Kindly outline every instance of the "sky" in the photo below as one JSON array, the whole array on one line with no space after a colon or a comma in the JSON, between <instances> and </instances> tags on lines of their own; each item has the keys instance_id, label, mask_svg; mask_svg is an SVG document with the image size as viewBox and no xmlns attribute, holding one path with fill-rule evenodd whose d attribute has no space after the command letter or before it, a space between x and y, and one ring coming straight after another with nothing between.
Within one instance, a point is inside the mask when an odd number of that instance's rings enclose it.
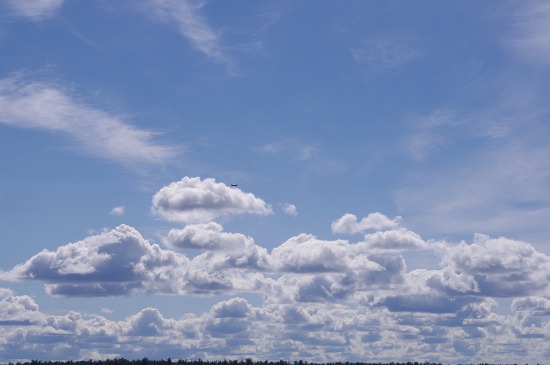
<instances>
[{"instance_id":1,"label":"sky","mask_svg":"<svg viewBox=\"0 0 550 365\"><path fill-rule=\"evenodd\" d=\"M370 1L20 0L0 0L0 263L0 362L35 359L48 360L127 358L302 360L310 361L430 361L446 363L548 363L550 359L550 111L550 5L544 1Z\"/></svg>"}]
</instances>

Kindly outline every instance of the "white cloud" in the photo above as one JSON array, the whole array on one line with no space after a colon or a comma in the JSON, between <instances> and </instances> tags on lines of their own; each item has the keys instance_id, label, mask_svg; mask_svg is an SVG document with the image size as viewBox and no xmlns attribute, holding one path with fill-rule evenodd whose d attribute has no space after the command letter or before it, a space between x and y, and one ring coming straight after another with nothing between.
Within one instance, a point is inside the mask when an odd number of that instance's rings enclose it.
<instances>
[{"instance_id":1,"label":"white cloud","mask_svg":"<svg viewBox=\"0 0 550 365\"><path fill-rule=\"evenodd\" d=\"M25 326L33 324L38 324L43 323L43 317L39 314L38 309L39 309L38 305L34 299L27 295L18 296L11 292L0 295L0 326L21 325Z\"/></svg>"},{"instance_id":2,"label":"white cloud","mask_svg":"<svg viewBox=\"0 0 550 365\"><path fill-rule=\"evenodd\" d=\"M417 234L404 228L394 229L396 230L380 231L366 235L363 244L367 246L371 250L394 251L404 251L425 249L429 247L426 242Z\"/></svg>"},{"instance_id":3,"label":"white cloud","mask_svg":"<svg viewBox=\"0 0 550 365\"><path fill-rule=\"evenodd\" d=\"M248 249L254 245L254 241L252 238L239 233L231 233L223 232L223 227L219 224L215 222L211 222L203 224L191 224L186 226L182 229L171 229L168 234L165 240L167 244L173 247L208 250L223 250L230 251L235 250L240 251Z\"/></svg>"},{"instance_id":4,"label":"white cloud","mask_svg":"<svg viewBox=\"0 0 550 365\"><path fill-rule=\"evenodd\" d=\"M474 278L482 295L498 297L516 297L547 293L550 288L549 284L550 278L550 257L536 250L529 243L503 238L491 238L485 235L477 234L471 244L461 243L457 245L441 244L438 249L439 253L445 266L457 273L463 273Z\"/></svg>"},{"instance_id":5,"label":"white cloud","mask_svg":"<svg viewBox=\"0 0 550 365\"><path fill-rule=\"evenodd\" d=\"M220 224L212 222L190 225L172 232L171 245L205 251L192 259L150 243L131 227L123 226L50 251L44 250L22 264L0 275L2 279L37 280L45 282L48 293L55 295L77 296L127 295L136 292L188 295L232 295L201 313L170 319L154 308L146 308L120 321L112 321L98 315L72 312L63 316L42 314L35 299L0 288L0 338L5 338L10 347L0 341L0 357L9 360L16 354L31 349L45 359L60 357L78 349L86 350L79 356L103 356L112 355L136 358L145 356L172 357L175 352L184 357L259 356L278 359L282 356L296 356L313 361L355 360L369 353L372 359L384 361L417 358L423 361L462 361L476 355L498 363L500 358L494 346L516 346L514 352L522 359L544 357L544 342L550 333L549 308L550 257L521 241L476 235L472 243L425 242L418 234L399 227L367 234L364 240L354 243L343 240L325 241L305 233L291 238L269 253L244 234L224 232ZM421 248L434 251L440 258L441 269L419 269L407 272L406 261L398 252ZM513 299L510 314L501 315L495 299L506 296ZM240 295L251 292L260 294L262 303L255 307Z\"/></svg>"},{"instance_id":6,"label":"white cloud","mask_svg":"<svg viewBox=\"0 0 550 365\"><path fill-rule=\"evenodd\" d=\"M39 322L17 322L0 326L0 334L5 341L0 343L0 356L7 360L18 360L21 353L28 353L45 360L69 357L88 360L91 353L96 358L115 357L138 358L166 358L171 357L194 358L261 357L266 359L297 358L313 361L352 361L364 358L367 353L373 361L404 361L413 358L423 361L465 362L475 356L496 363L504 356L510 361L545 358L546 340L548 321L530 322L530 318L499 315L495 313L497 306L494 300L479 300L469 303L459 300L408 298L398 305L395 309L428 308L429 300L432 304L439 300L448 306L444 312L425 312L390 311L377 307L348 306L344 304L311 302L270 304L254 307L243 298L235 297L217 303L200 314L188 314L180 318L168 318L155 308L146 308L120 321L112 321L99 315L71 312L65 315L49 315L32 308ZM501 346L515 346L513 353L501 353ZM18 317L27 310L21 308L12 313ZM313 283L324 280L308 279Z\"/></svg>"},{"instance_id":7,"label":"white cloud","mask_svg":"<svg viewBox=\"0 0 550 365\"><path fill-rule=\"evenodd\" d=\"M319 272L342 271L346 269L346 264L345 259L350 253L348 242L343 240L335 241L328 241L318 240L315 236L302 234L291 238L273 250L271 255L279 270L285 272Z\"/></svg>"},{"instance_id":8,"label":"white cloud","mask_svg":"<svg viewBox=\"0 0 550 365\"><path fill-rule=\"evenodd\" d=\"M298 214L296 206L293 204L287 203L285 203L281 205L284 213L291 216L297 216Z\"/></svg>"},{"instance_id":9,"label":"white cloud","mask_svg":"<svg viewBox=\"0 0 550 365\"><path fill-rule=\"evenodd\" d=\"M171 183L158 191L153 198L152 211L154 215L169 221L190 223L207 222L217 217L222 216L240 214L248 214L265 215L272 214L272 208L261 199L250 193L246 193L235 187L230 187L211 178L202 180L198 177L193 178L185 177L181 181Z\"/></svg>"},{"instance_id":10,"label":"white cloud","mask_svg":"<svg viewBox=\"0 0 550 365\"><path fill-rule=\"evenodd\" d=\"M111 231L88 237L81 241L61 246L55 251L44 250L22 264L18 265L8 272L2 274L4 279L13 280L40 280L44 282L49 294L64 296L99 296L122 295L146 287L147 276L163 270L184 269L189 262L185 257L172 252L163 251L156 245L152 245L147 241L133 228L125 225L121 225Z\"/></svg>"},{"instance_id":11,"label":"white cloud","mask_svg":"<svg viewBox=\"0 0 550 365\"><path fill-rule=\"evenodd\" d=\"M518 298L513 300L511 306L512 310L517 311L528 311L531 315L538 316L550 316L550 299L543 297L528 297L524 298Z\"/></svg>"},{"instance_id":12,"label":"white cloud","mask_svg":"<svg viewBox=\"0 0 550 365\"><path fill-rule=\"evenodd\" d=\"M230 57L224 53L219 32L214 31L204 18L200 15L198 10L204 5L204 3L191 0L184 0L180 1L174 0L149 0L150 7L152 14L159 20L164 22L173 23L178 27L180 32L191 44L208 57L227 66L231 66L232 61Z\"/></svg>"},{"instance_id":13,"label":"white cloud","mask_svg":"<svg viewBox=\"0 0 550 365\"><path fill-rule=\"evenodd\" d=\"M65 0L7 0L7 3L13 10L17 15L23 16L31 18L35 20L40 20L54 16L56 12L63 4Z\"/></svg>"},{"instance_id":14,"label":"white cloud","mask_svg":"<svg viewBox=\"0 0 550 365\"><path fill-rule=\"evenodd\" d=\"M112 208L110 212L111 215L121 216L125 214L125 206L118 206L113 208Z\"/></svg>"},{"instance_id":15,"label":"white cloud","mask_svg":"<svg viewBox=\"0 0 550 365\"><path fill-rule=\"evenodd\" d=\"M378 212L367 214L367 217L362 218L360 222L357 221L357 217L355 215L348 213L343 216L332 223L332 233L353 234L363 232L369 230L379 230L395 228L399 226L401 219L399 216L392 219Z\"/></svg>"},{"instance_id":16,"label":"white cloud","mask_svg":"<svg viewBox=\"0 0 550 365\"><path fill-rule=\"evenodd\" d=\"M20 77L13 77L0 80L0 123L14 127L44 130L63 133L73 139L77 148L89 154L107 159L129 166L135 166L139 164L162 164L175 155L176 150L171 147L156 143L152 139L155 133L150 131L136 128L127 123L124 119L88 105L74 97L65 89L57 85L35 81L27 81Z\"/></svg>"}]
</instances>

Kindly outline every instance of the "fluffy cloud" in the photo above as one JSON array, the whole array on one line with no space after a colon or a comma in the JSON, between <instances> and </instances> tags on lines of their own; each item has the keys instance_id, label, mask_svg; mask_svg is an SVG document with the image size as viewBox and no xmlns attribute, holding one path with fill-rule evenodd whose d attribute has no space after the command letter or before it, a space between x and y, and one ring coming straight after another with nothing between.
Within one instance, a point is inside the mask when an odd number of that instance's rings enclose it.
<instances>
[{"instance_id":1,"label":"fluffy cloud","mask_svg":"<svg viewBox=\"0 0 550 365\"><path fill-rule=\"evenodd\" d=\"M462 305L463 300L449 303L445 312L416 312L409 314L400 310L391 312L379 307L360 308L337 303L315 302L268 304L254 307L243 298L235 297L217 303L200 314L188 314L179 318L167 318L156 308L146 308L122 320L112 321L100 315L71 312L65 315L50 315L43 313L35 306L31 309L40 320L36 322L21 322L0 326L0 356L7 360L18 360L21 354L30 354L34 357L44 359L67 358L93 358L116 357L138 358L146 356L150 358L177 358L256 357L275 360L295 357L312 361L357 361L369 354L370 359L378 361L404 361L411 358L427 361L463 362L468 359L483 359L493 362L503 362L503 355L508 360L530 361L544 356L548 322L532 323L521 318L495 314L497 304L492 300L480 300ZM515 346L513 355L500 353L501 346ZM11 313L17 317L29 310L21 307ZM6 293L16 301L15 293ZM0 302L0 309L6 305Z\"/></svg>"},{"instance_id":2,"label":"fluffy cloud","mask_svg":"<svg viewBox=\"0 0 550 365\"><path fill-rule=\"evenodd\" d=\"M380 230L398 227L401 217L397 217L392 220L380 213L376 212L370 214L358 221L356 216L348 213L343 216L332 223L332 229L333 233L353 234L370 230Z\"/></svg>"},{"instance_id":3,"label":"fluffy cloud","mask_svg":"<svg viewBox=\"0 0 550 365\"><path fill-rule=\"evenodd\" d=\"M1 273L0 278L6 280L38 280L44 282L47 292L52 295L63 296L106 296L125 295L135 291L152 293L189 294L215 294L257 290L266 278L259 272L269 268L269 258L266 250L248 241L248 246L232 249L226 246L226 251L202 253L191 260L184 255L170 250L161 249L157 244L152 244L145 240L137 230L124 224L110 231L59 247L56 251L44 250L23 263L6 272Z\"/></svg>"},{"instance_id":4,"label":"fluffy cloud","mask_svg":"<svg viewBox=\"0 0 550 365\"><path fill-rule=\"evenodd\" d=\"M211 178L202 180L198 177L193 178L185 177L181 180L172 183L158 191L153 197L152 208L153 214L168 221L189 223L206 222L220 216L240 214L248 214L267 215L273 213L272 208L261 199L250 193L246 193L235 187L230 187Z\"/></svg>"},{"instance_id":5,"label":"fluffy cloud","mask_svg":"<svg viewBox=\"0 0 550 365\"><path fill-rule=\"evenodd\" d=\"M417 234L404 228L398 228L400 229L385 231L380 231L370 234L365 235L364 242L361 244L366 246L366 249L372 250L389 251L406 251L424 249L428 248L428 244Z\"/></svg>"},{"instance_id":6,"label":"fluffy cloud","mask_svg":"<svg viewBox=\"0 0 550 365\"><path fill-rule=\"evenodd\" d=\"M541 316L550 316L550 299L541 297L528 297L522 298L514 299L512 303L511 308L515 311L529 311L532 315Z\"/></svg>"},{"instance_id":7,"label":"fluffy cloud","mask_svg":"<svg viewBox=\"0 0 550 365\"><path fill-rule=\"evenodd\" d=\"M550 335L548 288L548 257L525 242L476 235L472 243L425 242L418 234L400 227L368 234L356 244L345 240L322 240L312 235L302 234L291 238L269 252L244 234L225 232L219 223L209 222L171 230L165 240L172 248L193 248L202 251L193 258L148 242L134 229L125 225L51 251L44 250L24 263L1 275L4 280L43 280L49 293L55 295L118 295L136 292L188 295L232 295L202 313L186 315L180 318L168 318L156 308L147 308L120 321L111 321L99 315L72 313L62 316L41 313L35 299L0 288L0 339L0 358L16 360L18 353L30 353L45 359L59 357L176 357L260 356L271 359L298 357L314 361L356 360L366 357L383 361L417 358L423 361L459 361L483 359L501 363L502 346L514 346L514 352L522 360L544 358L544 342ZM431 250L440 258L441 268L407 270L406 262L399 252L418 249ZM511 314L503 315L497 299L502 296L512 297ZM240 295L257 292L262 302L255 307Z\"/></svg>"},{"instance_id":8,"label":"fluffy cloud","mask_svg":"<svg viewBox=\"0 0 550 365\"><path fill-rule=\"evenodd\" d=\"M0 123L16 127L45 130L64 133L74 140L78 148L89 154L118 162L128 166L133 166L144 163L149 164L163 164L176 153L174 148L153 142L153 132L136 128L121 118L110 114L100 109L92 107L70 95L66 89L58 85L36 81L28 81L20 77L13 77L0 80Z\"/></svg>"},{"instance_id":9,"label":"fluffy cloud","mask_svg":"<svg viewBox=\"0 0 550 365\"><path fill-rule=\"evenodd\" d=\"M297 216L298 214L296 206L293 204L287 203L285 203L281 205L284 213L291 216Z\"/></svg>"},{"instance_id":10,"label":"fluffy cloud","mask_svg":"<svg viewBox=\"0 0 550 365\"><path fill-rule=\"evenodd\" d=\"M26 295L18 296L11 291L0 287L0 326L27 325L34 323L39 323L43 321L43 319L38 312L38 304L30 297Z\"/></svg>"},{"instance_id":11,"label":"fluffy cloud","mask_svg":"<svg viewBox=\"0 0 550 365\"><path fill-rule=\"evenodd\" d=\"M485 235L476 234L472 244L461 243L457 245L441 244L438 250L444 265L457 273L463 273L474 278L479 288L480 294L498 297L509 297L526 296L545 292L549 289L550 273L550 257L537 251L530 244L505 238L491 238Z\"/></svg>"},{"instance_id":12,"label":"fluffy cloud","mask_svg":"<svg viewBox=\"0 0 550 365\"><path fill-rule=\"evenodd\" d=\"M219 224L215 222L210 222L203 224L193 224L187 225L182 229L171 229L166 237L165 241L169 246L181 248L208 250L236 250L240 251L254 246L254 241L252 238L239 233L231 233L223 232L223 227Z\"/></svg>"},{"instance_id":13,"label":"fluffy cloud","mask_svg":"<svg viewBox=\"0 0 550 365\"><path fill-rule=\"evenodd\" d=\"M111 215L121 216L125 214L125 206L118 206L113 208L112 208L110 212Z\"/></svg>"},{"instance_id":14,"label":"fluffy cloud","mask_svg":"<svg viewBox=\"0 0 550 365\"><path fill-rule=\"evenodd\" d=\"M94 296L126 294L132 290L142 286L143 274L137 270L138 265L156 260L160 249L151 245L133 228L125 225L121 225L111 231L87 238L78 242L59 247L56 251L44 250L5 274L6 277L18 280L40 280L46 283L46 288L51 295L75 295ZM180 264L184 265L186 261L182 258Z\"/></svg>"}]
</instances>

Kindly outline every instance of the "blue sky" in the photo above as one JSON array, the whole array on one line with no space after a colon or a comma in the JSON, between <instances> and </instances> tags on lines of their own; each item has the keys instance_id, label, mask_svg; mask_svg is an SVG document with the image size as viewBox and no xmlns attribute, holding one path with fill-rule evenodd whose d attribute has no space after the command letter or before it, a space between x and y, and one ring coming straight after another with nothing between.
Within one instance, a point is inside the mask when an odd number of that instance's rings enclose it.
<instances>
[{"instance_id":1,"label":"blue sky","mask_svg":"<svg viewBox=\"0 0 550 365\"><path fill-rule=\"evenodd\" d=\"M5 0L0 3L0 229L4 254L0 255L0 361L29 359L150 358L242 358L328 361L545 362L550 358L550 228L550 164L549 125L550 7L546 2L324 1L311 2L142 0L138 1Z\"/></svg>"}]
</instances>

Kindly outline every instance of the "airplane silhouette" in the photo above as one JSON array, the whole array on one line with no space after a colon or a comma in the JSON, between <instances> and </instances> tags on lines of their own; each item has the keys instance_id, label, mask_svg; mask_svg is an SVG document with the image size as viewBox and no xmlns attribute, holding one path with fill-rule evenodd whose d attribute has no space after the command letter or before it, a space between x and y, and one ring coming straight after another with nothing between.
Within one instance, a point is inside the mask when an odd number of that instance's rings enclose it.
<instances>
[{"instance_id":1,"label":"airplane silhouette","mask_svg":"<svg viewBox=\"0 0 550 365\"><path fill-rule=\"evenodd\" d=\"M236 187L239 185L235 184L231 184L231 187Z\"/></svg>"}]
</instances>

